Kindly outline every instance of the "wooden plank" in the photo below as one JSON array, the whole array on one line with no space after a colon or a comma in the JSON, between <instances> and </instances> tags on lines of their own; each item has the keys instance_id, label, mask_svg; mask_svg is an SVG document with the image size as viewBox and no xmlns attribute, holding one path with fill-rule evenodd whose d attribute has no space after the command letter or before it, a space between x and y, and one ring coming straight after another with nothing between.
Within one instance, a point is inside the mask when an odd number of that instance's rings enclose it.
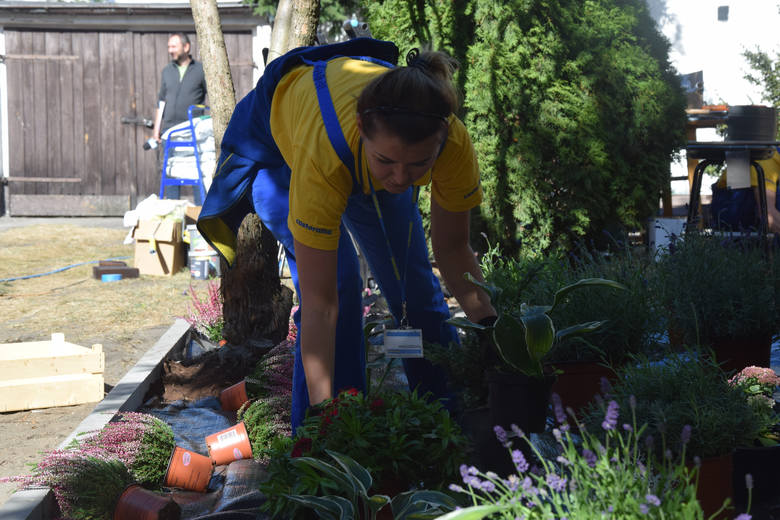
<instances>
[{"instance_id":1,"label":"wooden plank","mask_svg":"<svg viewBox=\"0 0 780 520\"><path fill-rule=\"evenodd\" d=\"M82 178L64 177L17 177L11 176L4 179L9 182L38 182L61 183L80 183Z\"/></svg>"},{"instance_id":2,"label":"wooden plank","mask_svg":"<svg viewBox=\"0 0 780 520\"><path fill-rule=\"evenodd\" d=\"M26 379L19 379L0 382L0 412L4 412L65 406L101 401L104 396L104 379L102 374L79 374Z\"/></svg>"},{"instance_id":3,"label":"wooden plank","mask_svg":"<svg viewBox=\"0 0 780 520\"><path fill-rule=\"evenodd\" d=\"M69 128L73 136L73 171L80 178L85 170L85 153L87 141L87 134L84 121L84 55L85 37L79 33L71 33L71 44L74 54L80 55L81 59L73 64L72 89L73 105L73 117ZM75 186L66 192L70 194L81 194L84 188Z\"/></svg>"},{"instance_id":4,"label":"wooden plank","mask_svg":"<svg viewBox=\"0 0 780 520\"><path fill-rule=\"evenodd\" d=\"M46 163L46 176L53 177L63 176L62 161L62 108L63 104L60 93L60 80L61 76L60 63L55 60L45 60L46 81L44 89L46 97L40 100L45 105L47 119L45 129L47 138ZM44 44L45 54L49 56L56 55L59 51L61 34L56 32L45 32L44 37ZM62 183L53 183L40 186L39 193L52 194L61 194Z\"/></svg>"},{"instance_id":5,"label":"wooden plank","mask_svg":"<svg viewBox=\"0 0 780 520\"><path fill-rule=\"evenodd\" d=\"M45 62L53 61L57 62L68 61L75 61L79 59L79 57L75 55L50 55L42 54L44 55L28 54L7 54L2 57L6 60L35 61L47 61Z\"/></svg>"},{"instance_id":6,"label":"wooden plank","mask_svg":"<svg viewBox=\"0 0 780 520\"><path fill-rule=\"evenodd\" d=\"M97 344L89 348L62 341L46 341L14 343L0 345L0 382L12 380L69 375L92 374L103 374L105 367L105 356L101 345Z\"/></svg>"},{"instance_id":7,"label":"wooden plank","mask_svg":"<svg viewBox=\"0 0 780 520\"><path fill-rule=\"evenodd\" d=\"M99 69L99 89L101 97L101 104L99 108L100 118L100 157L98 171L100 175L95 194L103 195L116 194L116 177L119 173L116 168L117 144L117 127L119 120L117 113L117 101L114 96L115 68L112 33L100 32L98 36L99 46L98 65Z\"/></svg>"},{"instance_id":8,"label":"wooden plank","mask_svg":"<svg viewBox=\"0 0 780 520\"><path fill-rule=\"evenodd\" d=\"M9 165L10 175L16 175L24 172L25 145L24 100L25 82L24 75L25 64L21 62L11 62L6 65L8 90L8 111ZM22 47L22 32L13 30L5 30L6 50L15 51Z\"/></svg>"},{"instance_id":9,"label":"wooden plank","mask_svg":"<svg viewBox=\"0 0 780 520\"><path fill-rule=\"evenodd\" d=\"M129 195L36 195L16 194L12 193L9 198L8 210L10 216L123 216L125 212L131 209Z\"/></svg>"},{"instance_id":10,"label":"wooden plank","mask_svg":"<svg viewBox=\"0 0 780 520\"><path fill-rule=\"evenodd\" d=\"M79 178L76 169L76 164L74 160L74 153L78 140L77 135L73 130L73 122L75 106L74 102L73 89L75 61L65 61L60 64L60 73L59 80L61 104L59 113L61 133L60 137L61 147L60 151L61 157L60 169L62 178ZM67 55L73 51L72 39L73 33L62 31L59 35L59 51L61 55ZM66 182L60 185L59 193L66 194L73 194L82 188L78 186L70 185Z\"/></svg>"},{"instance_id":11,"label":"wooden plank","mask_svg":"<svg viewBox=\"0 0 780 520\"><path fill-rule=\"evenodd\" d=\"M101 107L104 102L100 88L99 51L99 42L98 33L83 33L81 40L81 53L83 57L83 115L84 137L84 158L80 174L85 186L89 186L88 191L83 189L82 194L96 195L102 193L100 185L101 159Z\"/></svg>"},{"instance_id":12,"label":"wooden plank","mask_svg":"<svg viewBox=\"0 0 780 520\"><path fill-rule=\"evenodd\" d=\"M118 33L110 33L112 60L114 67L113 95L114 99L113 132L116 137L115 141L114 174L114 189L113 194L130 194L133 174L130 163L131 145L134 149L136 125L121 124L121 117L133 111L134 86L131 81L133 67L132 44L131 33Z\"/></svg>"},{"instance_id":13,"label":"wooden plank","mask_svg":"<svg viewBox=\"0 0 780 520\"><path fill-rule=\"evenodd\" d=\"M28 95L33 95L33 132L32 139L34 152L29 170L26 165L25 174L36 176L49 176L47 159L49 148L47 126L48 121L47 112L48 108L45 100L47 86L46 69L46 62L30 62L33 70L32 83L27 86ZM45 54L45 32L33 32L32 37L32 54ZM37 184L26 185L25 193L43 194L47 193L48 189Z\"/></svg>"},{"instance_id":14,"label":"wooden plank","mask_svg":"<svg viewBox=\"0 0 780 520\"><path fill-rule=\"evenodd\" d=\"M35 175L33 172L33 163L35 152L35 106L34 89L30 87L34 82L33 63L27 63L22 66L22 75L21 77L23 82L20 86L21 95L23 99L23 115L22 119L23 125L24 157L22 163L21 170L15 173L22 175ZM28 32L22 34L21 51L32 51L33 43L33 34ZM22 193L34 193L34 189L28 186L22 187Z\"/></svg>"}]
</instances>

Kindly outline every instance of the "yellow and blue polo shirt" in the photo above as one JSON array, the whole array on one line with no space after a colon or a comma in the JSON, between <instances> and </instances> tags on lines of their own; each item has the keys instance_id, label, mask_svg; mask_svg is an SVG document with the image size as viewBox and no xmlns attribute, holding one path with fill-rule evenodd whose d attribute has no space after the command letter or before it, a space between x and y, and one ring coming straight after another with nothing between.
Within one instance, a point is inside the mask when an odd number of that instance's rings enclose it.
<instances>
[{"instance_id":1,"label":"yellow and blue polo shirt","mask_svg":"<svg viewBox=\"0 0 780 520\"><path fill-rule=\"evenodd\" d=\"M331 145L321 115L313 78L313 66L301 65L286 73L279 82L274 93L271 108L270 125L273 138L291 171L288 225L294 238L307 246L324 250L336 250L338 246L340 221L353 187L352 177ZM453 115L450 119L448 138L442 151L431 170L415 184L420 185L431 183L432 197L442 208L453 212L465 211L479 205L482 199L476 155L470 138L463 123ZM365 86L389 69L373 63L344 57L331 60L327 67L327 82L336 112L346 140L357 160L360 137L356 121L356 101ZM361 184L368 194L368 167L363 157ZM383 189L380 183L371 176L375 189Z\"/></svg>"}]
</instances>

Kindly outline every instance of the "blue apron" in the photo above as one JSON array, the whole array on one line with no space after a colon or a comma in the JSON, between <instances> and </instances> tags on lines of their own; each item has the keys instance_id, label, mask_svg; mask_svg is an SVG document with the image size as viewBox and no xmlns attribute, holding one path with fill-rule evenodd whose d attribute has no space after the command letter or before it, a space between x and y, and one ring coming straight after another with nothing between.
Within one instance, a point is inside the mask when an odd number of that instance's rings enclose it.
<instances>
[{"instance_id":1,"label":"blue apron","mask_svg":"<svg viewBox=\"0 0 780 520\"><path fill-rule=\"evenodd\" d=\"M333 106L325 75L328 59L346 55L392 67L397 58L397 50L392 43L366 39L358 39L330 46L297 49L271 62L255 90L238 104L226 131L217 173L200 215L197 227L222 255L235 254L226 238L233 238L244 216L253 208L264 224L285 248L292 281L300 298L293 237L288 227L290 170L272 138L269 120L273 91L280 78L293 66L303 63L314 65L313 77L324 125L332 146L353 177L353 189L340 225L337 280L339 300L339 314L336 332L334 391L352 387L365 392L366 385L365 343L363 333L362 283L357 256L348 231L355 237L396 320L401 316L401 289L392 271L387 244L382 233L370 196L364 194L355 167L354 156L345 139ZM411 187L406 193L394 195L383 190L377 193L393 251L397 258L408 258L406 286L409 324L422 330L425 341L447 345L458 340L456 330L445 323L449 312L438 281L431 269L421 218L414 205ZM403 360L409 386L439 398L447 398L446 376L443 371L424 359ZM293 431L302 421L309 404L308 393L300 352L300 340L308 331L300 329L300 308L293 317L299 332L296 344L293 385L292 421ZM413 238L407 253L407 237L410 215L412 216ZM221 251L218 246L226 244L230 246Z\"/></svg>"}]
</instances>

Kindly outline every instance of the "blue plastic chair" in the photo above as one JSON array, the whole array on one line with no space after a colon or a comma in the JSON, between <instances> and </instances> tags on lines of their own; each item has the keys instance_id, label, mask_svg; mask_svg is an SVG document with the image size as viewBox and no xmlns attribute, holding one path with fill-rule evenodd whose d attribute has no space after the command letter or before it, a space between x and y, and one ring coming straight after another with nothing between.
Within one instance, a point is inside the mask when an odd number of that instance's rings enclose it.
<instances>
[{"instance_id":1,"label":"blue plastic chair","mask_svg":"<svg viewBox=\"0 0 780 520\"><path fill-rule=\"evenodd\" d=\"M201 203L205 200L206 191L204 185L196 133L192 115L193 109L201 109L205 115L211 109L204 105L191 105L188 109L188 115L189 127L184 127L173 130L168 134L168 139L165 141L161 175L159 198L163 199L166 186L197 186L200 191ZM189 147L194 150L195 162L198 175L196 179L175 178L168 175L168 161L171 150L175 148L182 148L183 147ZM186 132L190 131L190 140L172 140L174 134Z\"/></svg>"}]
</instances>

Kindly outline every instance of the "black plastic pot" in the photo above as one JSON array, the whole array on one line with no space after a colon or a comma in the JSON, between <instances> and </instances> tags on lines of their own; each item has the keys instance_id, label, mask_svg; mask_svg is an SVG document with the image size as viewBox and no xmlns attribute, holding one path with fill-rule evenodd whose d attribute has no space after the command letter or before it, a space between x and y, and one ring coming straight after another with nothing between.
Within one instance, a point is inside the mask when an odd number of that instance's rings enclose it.
<instances>
[{"instance_id":1,"label":"black plastic pot","mask_svg":"<svg viewBox=\"0 0 780 520\"><path fill-rule=\"evenodd\" d=\"M745 478L746 473L752 475L753 481L752 499L754 503L760 503L769 500L773 500L780 495L780 480L777 473L780 466L780 446L771 446L767 447L741 447L736 449L733 455L733 482L734 498L737 504L747 504L747 492Z\"/></svg>"},{"instance_id":2,"label":"black plastic pot","mask_svg":"<svg viewBox=\"0 0 780 520\"><path fill-rule=\"evenodd\" d=\"M746 141L769 142L775 141L777 134L777 108L758 105L739 105L729 107L728 112L726 141Z\"/></svg>"},{"instance_id":3,"label":"black plastic pot","mask_svg":"<svg viewBox=\"0 0 780 520\"><path fill-rule=\"evenodd\" d=\"M489 389L488 404L489 404L491 421L493 425L500 425L507 429L514 423L527 433L538 433L544 431L550 400L552 386L555 380L554 376L548 375L542 378L531 377L518 373L508 373L497 371L488 371L486 375Z\"/></svg>"}]
</instances>

